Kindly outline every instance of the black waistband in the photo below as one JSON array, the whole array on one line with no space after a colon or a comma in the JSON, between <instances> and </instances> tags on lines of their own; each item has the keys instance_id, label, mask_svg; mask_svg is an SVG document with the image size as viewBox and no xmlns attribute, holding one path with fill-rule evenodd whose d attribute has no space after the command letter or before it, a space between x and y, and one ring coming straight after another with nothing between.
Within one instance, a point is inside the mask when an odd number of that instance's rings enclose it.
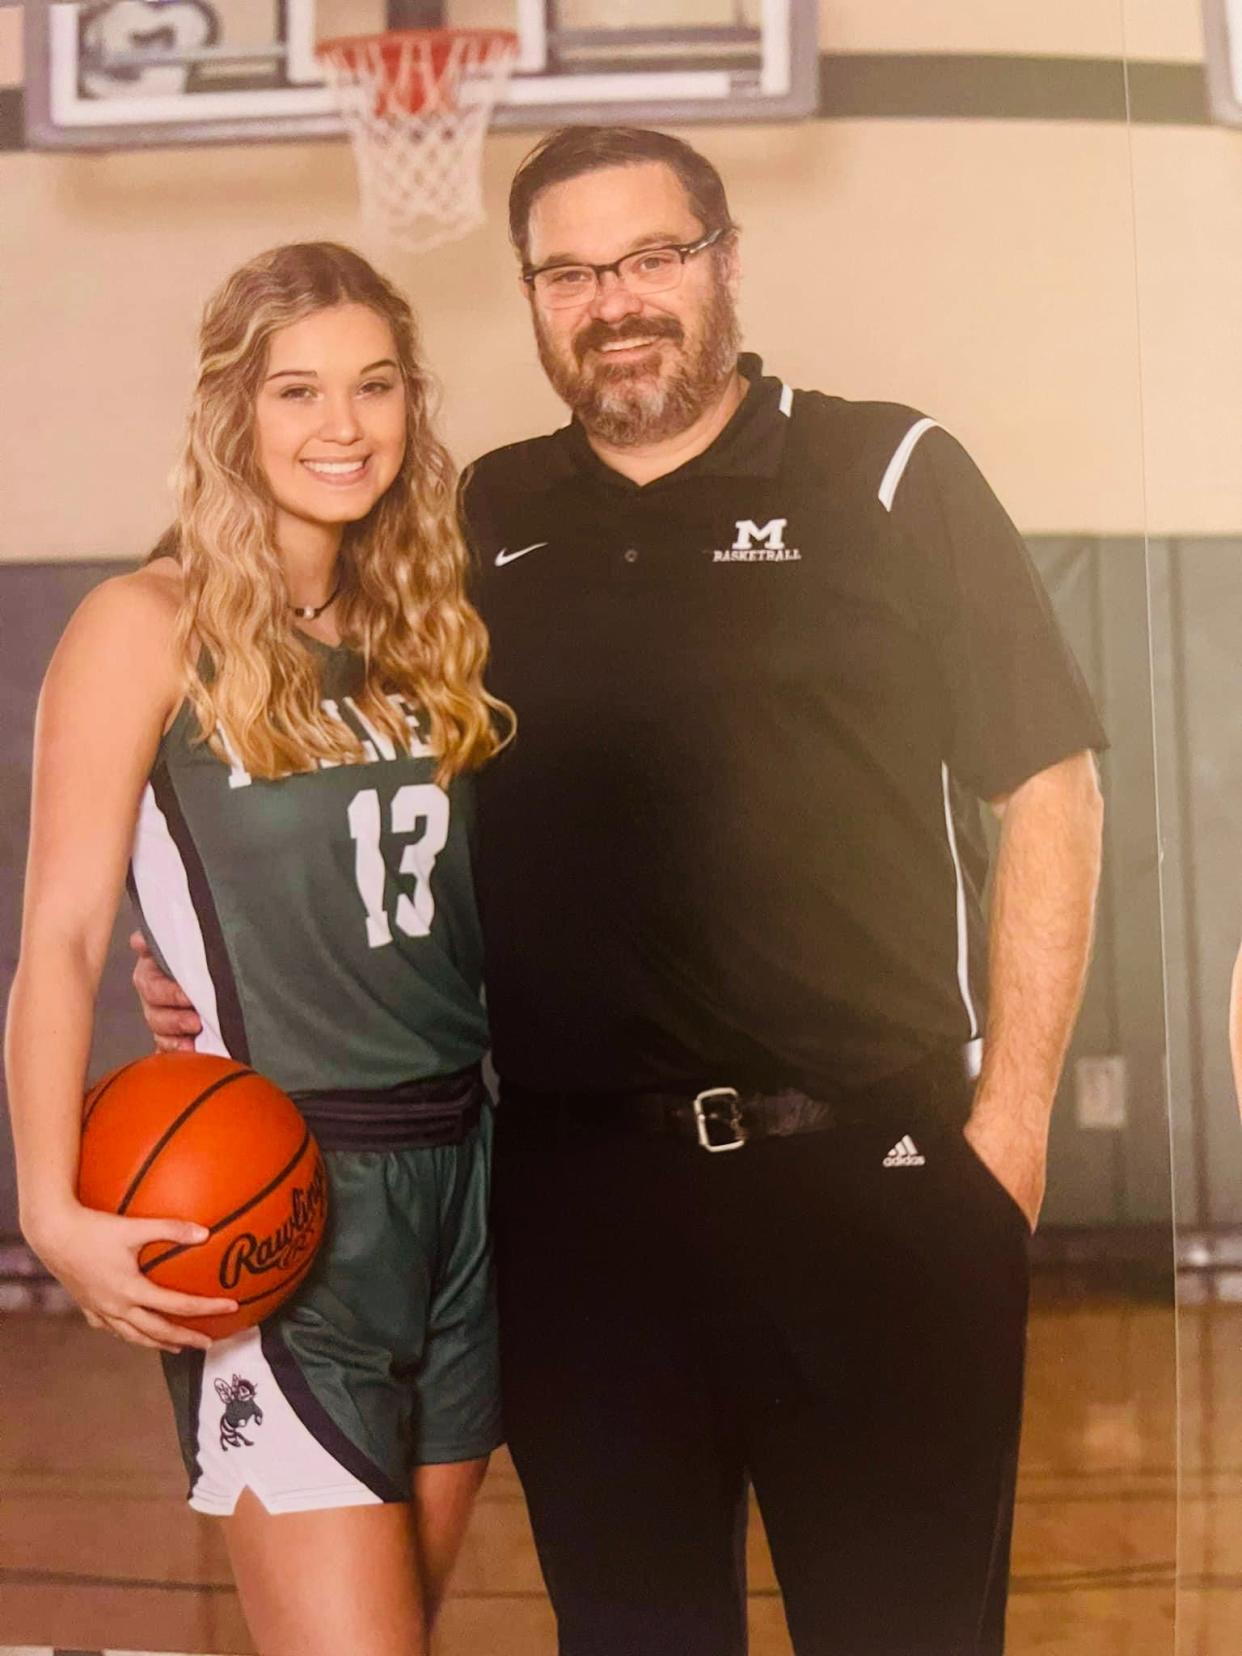
<instances>
[{"instance_id":1,"label":"black waistband","mask_svg":"<svg viewBox=\"0 0 1242 1656\"><path fill-rule=\"evenodd\" d=\"M864 1089L838 1090L827 1087L774 1086L763 1090L728 1086L727 1075L701 1088L595 1092L562 1092L528 1089L501 1081L498 1127L508 1138L536 1144L637 1132L672 1135L715 1149L737 1137L742 1141L850 1126L888 1126L903 1130L922 1122L959 1127L968 1119L973 1092L976 1045L942 1049Z\"/></svg>"},{"instance_id":2,"label":"black waistband","mask_svg":"<svg viewBox=\"0 0 1242 1656\"><path fill-rule=\"evenodd\" d=\"M477 1124L487 1093L478 1064L453 1074L402 1083L386 1089L340 1089L291 1093L322 1150L337 1151L391 1150L449 1145L463 1142Z\"/></svg>"}]
</instances>

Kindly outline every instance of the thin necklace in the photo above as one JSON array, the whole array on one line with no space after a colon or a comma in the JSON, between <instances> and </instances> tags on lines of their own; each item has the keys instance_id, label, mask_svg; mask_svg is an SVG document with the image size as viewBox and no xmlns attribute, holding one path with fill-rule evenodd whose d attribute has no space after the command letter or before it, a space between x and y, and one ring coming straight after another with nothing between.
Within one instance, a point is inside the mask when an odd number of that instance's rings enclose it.
<instances>
[{"instance_id":1,"label":"thin necklace","mask_svg":"<svg viewBox=\"0 0 1242 1656\"><path fill-rule=\"evenodd\" d=\"M339 593L342 582L342 577L338 575L338 579L328 598L319 607L307 606L292 606L294 615L300 619L311 620L318 619L335 600Z\"/></svg>"}]
</instances>

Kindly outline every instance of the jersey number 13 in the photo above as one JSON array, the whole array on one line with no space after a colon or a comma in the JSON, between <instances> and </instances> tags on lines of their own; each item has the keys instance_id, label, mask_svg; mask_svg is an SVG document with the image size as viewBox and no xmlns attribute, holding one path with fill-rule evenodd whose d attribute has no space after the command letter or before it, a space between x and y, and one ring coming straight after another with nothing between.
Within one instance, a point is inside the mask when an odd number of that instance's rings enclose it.
<instances>
[{"instance_id":1,"label":"jersey number 13","mask_svg":"<svg viewBox=\"0 0 1242 1656\"><path fill-rule=\"evenodd\" d=\"M407 937L428 936L436 910L430 881L436 860L446 843L449 829L449 803L446 794L435 784L409 784L398 789L391 800L389 832L395 837L407 839L397 870L398 876L412 881L408 890L399 891L391 922L385 905L387 865L380 846L384 828L379 790L366 788L355 795L348 808L349 831L355 844L355 879L365 912L368 946L375 949L393 942L392 923Z\"/></svg>"}]
</instances>

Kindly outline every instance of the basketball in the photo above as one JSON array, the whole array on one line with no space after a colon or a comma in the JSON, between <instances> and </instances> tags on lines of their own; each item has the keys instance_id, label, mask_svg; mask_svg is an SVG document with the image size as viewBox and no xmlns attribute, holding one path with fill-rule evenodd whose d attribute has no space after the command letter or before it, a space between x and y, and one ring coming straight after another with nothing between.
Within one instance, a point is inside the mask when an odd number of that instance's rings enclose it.
<instances>
[{"instance_id":1,"label":"basketball","mask_svg":"<svg viewBox=\"0 0 1242 1656\"><path fill-rule=\"evenodd\" d=\"M138 1255L140 1267L155 1283L191 1294L236 1299L237 1313L182 1321L217 1338L256 1324L277 1308L304 1279L321 1240L326 1218L326 1175L318 1148L294 1102L273 1084L234 1059L180 1052L147 1056L110 1072L89 1091L84 1102L78 1194L85 1207L135 1217L177 1219L200 1223L211 1233L203 1244L148 1243Z\"/></svg>"}]
</instances>

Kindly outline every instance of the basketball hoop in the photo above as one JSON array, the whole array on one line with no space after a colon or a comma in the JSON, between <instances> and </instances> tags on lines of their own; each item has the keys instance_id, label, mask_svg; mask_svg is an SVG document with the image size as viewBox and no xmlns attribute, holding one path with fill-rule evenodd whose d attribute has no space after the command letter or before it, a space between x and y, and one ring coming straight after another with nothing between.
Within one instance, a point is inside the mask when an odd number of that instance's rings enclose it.
<instances>
[{"instance_id":1,"label":"basketball hoop","mask_svg":"<svg viewBox=\"0 0 1242 1656\"><path fill-rule=\"evenodd\" d=\"M322 41L315 49L352 141L364 217L387 240L419 252L463 235L483 221L482 150L492 111L517 58L517 35L504 30L438 29L403 31Z\"/></svg>"}]
</instances>

